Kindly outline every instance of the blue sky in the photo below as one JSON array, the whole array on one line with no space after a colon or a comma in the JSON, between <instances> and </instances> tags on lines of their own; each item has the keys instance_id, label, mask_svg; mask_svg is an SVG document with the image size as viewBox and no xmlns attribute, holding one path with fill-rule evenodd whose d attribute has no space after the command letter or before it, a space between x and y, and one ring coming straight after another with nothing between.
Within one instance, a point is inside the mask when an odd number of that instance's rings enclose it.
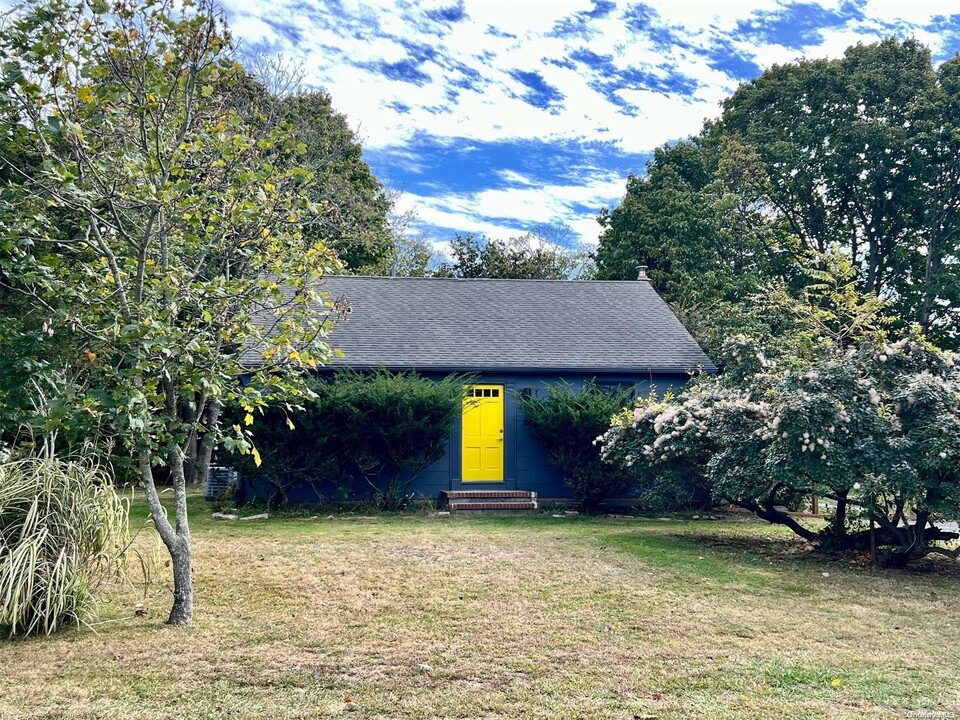
<instances>
[{"instance_id":1,"label":"blue sky","mask_svg":"<svg viewBox=\"0 0 960 720\"><path fill-rule=\"evenodd\" d=\"M738 86L774 63L807 57L839 56L848 45L892 35L919 37L940 61L960 50L960 0L653 0L643 3L609 0L269 0L225 0L232 27L247 51L275 53L302 60L308 82L328 90L364 141L365 157L382 180L403 192L401 207L416 209L419 229L441 242L458 231L508 237L541 225L566 226L577 241L596 242L598 211L619 201L628 172L641 172L653 147L698 131L704 118L717 116L719 102Z\"/></svg>"}]
</instances>

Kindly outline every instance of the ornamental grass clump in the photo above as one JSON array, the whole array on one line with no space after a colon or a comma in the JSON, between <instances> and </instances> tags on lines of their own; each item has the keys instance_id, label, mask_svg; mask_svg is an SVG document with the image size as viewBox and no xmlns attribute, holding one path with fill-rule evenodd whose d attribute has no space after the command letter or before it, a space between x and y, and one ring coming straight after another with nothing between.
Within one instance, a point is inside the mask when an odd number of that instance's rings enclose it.
<instances>
[{"instance_id":1,"label":"ornamental grass clump","mask_svg":"<svg viewBox=\"0 0 960 720\"><path fill-rule=\"evenodd\" d=\"M48 455L0 463L0 631L8 636L50 634L66 625L85 623L96 616L95 592L105 582L120 577L123 573L130 548L128 529L128 505L115 490L106 469L89 460L63 460Z\"/></svg>"}]
</instances>

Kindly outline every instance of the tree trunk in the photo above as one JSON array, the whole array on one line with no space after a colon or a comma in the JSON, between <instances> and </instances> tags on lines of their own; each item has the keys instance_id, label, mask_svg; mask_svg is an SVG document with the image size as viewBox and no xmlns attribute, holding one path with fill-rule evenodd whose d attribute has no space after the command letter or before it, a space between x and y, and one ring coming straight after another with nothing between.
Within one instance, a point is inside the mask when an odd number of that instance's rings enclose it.
<instances>
[{"instance_id":1,"label":"tree trunk","mask_svg":"<svg viewBox=\"0 0 960 720\"><path fill-rule=\"evenodd\" d=\"M811 542L816 539L816 533L800 524L787 514L775 509L772 499L768 500L762 505L751 500L738 500L726 498L733 504L752 512L760 518L772 524L781 524L788 527L796 534L802 538Z\"/></svg>"},{"instance_id":2,"label":"tree trunk","mask_svg":"<svg viewBox=\"0 0 960 720\"><path fill-rule=\"evenodd\" d=\"M192 622L193 608L192 554L189 536L185 538L179 538L174 548L170 550L172 561L174 584L174 602L166 624L172 625L188 625Z\"/></svg>"},{"instance_id":3,"label":"tree trunk","mask_svg":"<svg viewBox=\"0 0 960 720\"><path fill-rule=\"evenodd\" d=\"M151 457L149 451L144 450L139 453L139 463L142 486L154 525L171 558L174 580L174 601L167 623L174 625L187 625L192 622L193 606L192 561L191 541L187 519L185 482L182 459L176 462L179 452L171 454L172 462L171 473L174 487L175 515L176 528L170 523L165 509L160 500L153 477Z\"/></svg>"},{"instance_id":4,"label":"tree trunk","mask_svg":"<svg viewBox=\"0 0 960 720\"><path fill-rule=\"evenodd\" d=\"M913 525L897 528L896 532L884 527L878 527L874 532L874 541L877 547L898 547L911 556L920 557L928 544L934 542L952 542L958 539L959 534L934 527L927 527L921 531ZM840 550L866 550L870 549L871 537L870 530L866 529L845 536L841 542L834 548Z\"/></svg>"},{"instance_id":5,"label":"tree trunk","mask_svg":"<svg viewBox=\"0 0 960 720\"><path fill-rule=\"evenodd\" d=\"M930 328L933 302L935 295L933 286L934 277L938 270L938 262L937 253L939 252L938 241L940 227L935 209L933 213L932 225L929 229L930 234L928 242L923 285L923 297L920 318L920 325L923 332L927 333Z\"/></svg>"},{"instance_id":6,"label":"tree trunk","mask_svg":"<svg viewBox=\"0 0 960 720\"><path fill-rule=\"evenodd\" d=\"M188 484L198 483L201 479L198 469L198 443L195 435L191 435L187 442L185 454L185 479Z\"/></svg>"}]
</instances>

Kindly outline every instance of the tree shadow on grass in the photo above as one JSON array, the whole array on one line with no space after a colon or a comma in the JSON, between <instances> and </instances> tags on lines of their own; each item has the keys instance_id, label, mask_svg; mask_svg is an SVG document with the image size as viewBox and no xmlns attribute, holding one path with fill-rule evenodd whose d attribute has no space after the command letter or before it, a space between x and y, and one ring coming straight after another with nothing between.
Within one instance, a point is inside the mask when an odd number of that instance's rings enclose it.
<instances>
[{"instance_id":1,"label":"tree shadow on grass","mask_svg":"<svg viewBox=\"0 0 960 720\"><path fill-rule=\"evenodd\" d=\"M960 563L933 556L906 568L888 568L871 565L869 553L825 553L800 540L788 537L744 536L720 531L715 533L685 532L671 532L659 534L627 533L608 536L603 540L605 544L635 555L643 561L674 575L685 576L692 575L724 585L735 584L759 589L777 585L782 589L802 595L813 591L809 585L803 584L804 578L825 573L842 574L854 573L887 577L933 577L950 581L960 581Z\"/></svg>"}]
</instances>

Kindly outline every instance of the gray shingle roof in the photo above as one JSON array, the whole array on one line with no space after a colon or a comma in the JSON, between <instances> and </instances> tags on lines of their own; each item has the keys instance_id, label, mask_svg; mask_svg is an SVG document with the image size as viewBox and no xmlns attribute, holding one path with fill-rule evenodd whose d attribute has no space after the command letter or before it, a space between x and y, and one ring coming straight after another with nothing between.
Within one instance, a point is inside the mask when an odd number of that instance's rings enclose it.
<instances>
[{"instance_id":1,"label":"gray shingle roof","mask_svg":"<svg viewBox=\"0 0 960 720\"><path fill-rule=\"evenodd\" d=\"M346 354L332 364L361 369L379 367L427 370L558 370L683 372L701 367L712 372L714 365L648 282L516 280L333 276L325 278L323 287L336 299L344 297L353 311L331 333L330 344Z\"/></svg>"}]
</instances>

